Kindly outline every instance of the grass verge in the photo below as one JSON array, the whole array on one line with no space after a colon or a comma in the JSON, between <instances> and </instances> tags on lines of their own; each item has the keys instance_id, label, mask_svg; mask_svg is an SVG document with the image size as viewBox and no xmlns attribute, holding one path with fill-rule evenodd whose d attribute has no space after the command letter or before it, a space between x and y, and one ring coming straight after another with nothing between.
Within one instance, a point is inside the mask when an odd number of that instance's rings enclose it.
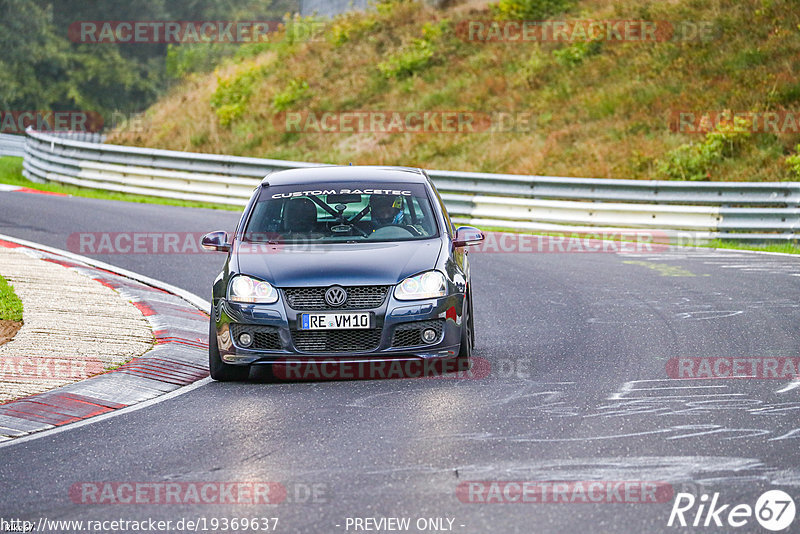
<instances>
[{"instance_id":1,"label":"grass verge","mask_svg":"<svg viewBox=\"0 0 800 534\"><path fill-rule=\"evenodd\" d=\"M761 244L744 244L733 241L728 241L719 239L715 239L704 245L699 246L722 249L733 249L783 253L792 254L800 254L800 246L796 243Z\"/></svg>"},{"instance_id":2,"label":"grass verge","mask_svg":"<svg viewBox=\"0 0 800 534\"><path fill-rule=\"evenodd\" d=\"M22 158L14 157L0 157L0 183L24 187L41 191L65 194L73 196L140 203L160 204L174 206L216 209L232 211L242 211L240 207L194 201L188 201L115 192L51 183L42 184L30 181L22 175Z\"/></svg>"},{"instance_id":3,"label":"grass verge","mask_svg":"<svg viewBox=\"0 0 800 534\"><path fill-rule=\"evenodd\" d=\"M0 320L18 322L23 321L23 306L21 301L13 291L13 286L8 283L4 277L0 276Z\"/></svg>"}]
</instances>

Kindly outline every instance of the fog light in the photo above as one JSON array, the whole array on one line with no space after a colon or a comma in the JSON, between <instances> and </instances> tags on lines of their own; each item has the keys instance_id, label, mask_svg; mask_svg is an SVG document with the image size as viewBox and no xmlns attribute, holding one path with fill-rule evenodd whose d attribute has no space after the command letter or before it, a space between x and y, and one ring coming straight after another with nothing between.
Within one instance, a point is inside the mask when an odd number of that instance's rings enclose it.
<instances>
[{"instance_id":1,"label":"fog light","mask_svg":"<svg viewBox=\"0 0 800 534\"><path fill-rule=\"evenodd\" d=\"M431 343L436 339L437 335L436 331L433 329L428 328L430 329L425 329L422 333L422 337L423 341L427 343Z\"/></svg>"},{"instance_id":2,"label":"fog light","mask_svg":"<svg viewBox=\"0 0 800 534\"><path fill-rule=\"evenodd\" d=\"M238 337L240 345L246 347L250 346L253 340L251 334L245 332L245 333L240 334L239 339Z\"/></svg>"}]
</instances>

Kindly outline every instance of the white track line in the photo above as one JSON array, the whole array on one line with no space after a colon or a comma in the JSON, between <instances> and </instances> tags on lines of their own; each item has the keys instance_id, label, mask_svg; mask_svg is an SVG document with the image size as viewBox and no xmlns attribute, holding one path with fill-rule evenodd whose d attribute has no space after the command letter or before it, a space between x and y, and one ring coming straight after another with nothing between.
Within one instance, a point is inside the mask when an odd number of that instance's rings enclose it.
<instances>
[{"instance_id":1,"label":"white track line","mask_svg":"<svg viewBox=\"0 0 800 534\"><path fill-rule=\"evenodd\" d=\"M123 408L85 419L47 430L41 431L0 443L0 449L41 438L53 436L62 432L75 429L83 426L100 422L118 416L130 413L179 396L212 382L211 377L207 377L196 382L152 399L145 401Z\"/></svg>"}]
</instances>

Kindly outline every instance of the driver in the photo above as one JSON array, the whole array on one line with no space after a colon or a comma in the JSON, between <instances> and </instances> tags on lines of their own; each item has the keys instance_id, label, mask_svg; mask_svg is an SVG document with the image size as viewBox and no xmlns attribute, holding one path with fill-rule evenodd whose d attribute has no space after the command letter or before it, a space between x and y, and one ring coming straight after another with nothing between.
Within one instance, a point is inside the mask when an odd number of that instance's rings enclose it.
<instances>
[{"instance_id":1,"label":"driver","mask_svg":"<svg viewBox=\"0 0 800 534\"><path fill-rule=\"evenodd\" d=\"M400 225L405 224L403 209L403 200L401 196L381 195L372 195L369 200L369 204L373 231L388 225Z\"/></svg>"}]
</instances>

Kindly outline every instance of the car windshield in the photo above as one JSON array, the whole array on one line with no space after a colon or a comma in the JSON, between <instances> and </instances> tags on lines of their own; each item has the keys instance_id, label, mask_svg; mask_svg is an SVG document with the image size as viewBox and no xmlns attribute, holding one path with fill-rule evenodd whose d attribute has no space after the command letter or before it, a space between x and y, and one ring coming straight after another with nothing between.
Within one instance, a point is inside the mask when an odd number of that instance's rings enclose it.
<instances>
[{"instance_id":1,"label":"car windshield","mask_svg":"<svg viewBox=\"0 0 800 534\"><path fill-rule=\"evenodd\" d=\"M244 235L245 241L254 242L304 243L323 243L377 241L402 241L427 239L438 235L438 228L424 184L392 183L338 183L306 184L291 186L269 186L263 188L249 218Z\"/></svg>"}]
</instances>

